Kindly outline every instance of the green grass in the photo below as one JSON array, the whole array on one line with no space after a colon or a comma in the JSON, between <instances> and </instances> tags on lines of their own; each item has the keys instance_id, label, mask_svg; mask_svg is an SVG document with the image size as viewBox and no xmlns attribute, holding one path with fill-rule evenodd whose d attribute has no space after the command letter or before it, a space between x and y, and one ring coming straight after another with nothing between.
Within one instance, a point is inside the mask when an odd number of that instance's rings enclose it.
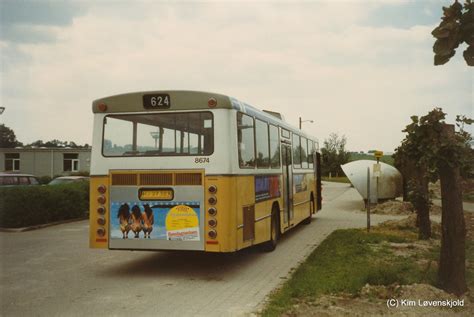
<instances>
[{"instance_id":1,"label":"green grass","mask_svg":"<svg viewBox=\"0 0 474 317\"><path fill-rule=\"evenodd\" d=\"M467 194L463 194L463 201L468 202L474 202L474 195L473 193L469 193Z\"/></svg>"},{"instance_id":2,"label":"green grass","mask_svg":"<svg viewBox=\"0 0 474 317\"><path fill-rule=\"evenodd\" d=\"M388 234L384 232L375 232L367 233L363 230L358 229L336 230L326 239L321 244L295 272L291 278L285 283L281 289L272 294L266 309L262 312L262 316L279 316L290 308L297 300L311 299L318 295L343 292L356 295L366 283L374 285L388 285L394 283L407 284L425 282L435 284L436 275L431 267L421 268L414 258L395 256L389 248L388 242L399 243L413 241L415 237L408 231L405 235L402 230L397 234ZM426 257L431 257L428 251Z\"/></svg>"},{"instance_id":3,"label":"green grass","mask_svg":"<svg viewBox=\"0 0 474 317\"><path fill-rule=\"evenodd\" d=\"M324 181L332 182L345 183L350 183L349 179L348 178L344 176L340 177L334 177L328 178L330 177L323 176L322 179Z\"/></svg>"},{"instance_id":4,"label":"green grass","mask_svg":"<svg viewBox=\"0 0 474 317\"><path fill-rule=\"evenodd\" d=\"M471 292L471 302L474 298L474 294L472 294L474 289L474 241L472 241L466 240L466 259L468 264L466 268L466 279L467 285Z\"/></svg>"}]
</instances>

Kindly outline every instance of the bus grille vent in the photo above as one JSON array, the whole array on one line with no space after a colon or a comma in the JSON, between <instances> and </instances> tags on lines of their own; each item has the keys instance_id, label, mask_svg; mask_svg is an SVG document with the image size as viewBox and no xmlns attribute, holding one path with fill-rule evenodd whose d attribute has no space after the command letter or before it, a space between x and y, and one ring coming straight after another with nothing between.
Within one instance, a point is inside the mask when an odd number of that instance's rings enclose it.
<instances>
[{"instance_id":1,"label":"bus grille vent","mask_svg":"<svg viewBox=\"0 0 474 317\"><path fill-rule=\"evenodd\" d=\"M176 185L202 185L202 175L199 173L176 173L175 176Z\"/></svg>"},{"instance_id":2,"label":"bus grille vent","mask_svg":"<svg viewBox=\"0 0 474 317\"><path fill-rule=\"evenodd\" d=\"M249 206L243 207L243 241L252 240L255 238L255 210L254 205Z\"/></svg>"},{"instance_id":3,"label":"bus grille vent","mask_svg":"<svg viewBox=\"0 0 474 317\"><path fill-rule=\"evenodd\" d=\"M135 174L112 174L112 185L137 185L137 175Z\"/></svg>"},{"instance_id":4,"label":"bus grille vent","mask_svg":"<svg viewBox=\"0 0 474 317\"><path fill-rule=\"evenodd\" d=\"M140 184L143 185L166 185L170 186L173 185L173 174L171 173L162 173L160 174L140 174Z\"/></svg>"}]
</instances>

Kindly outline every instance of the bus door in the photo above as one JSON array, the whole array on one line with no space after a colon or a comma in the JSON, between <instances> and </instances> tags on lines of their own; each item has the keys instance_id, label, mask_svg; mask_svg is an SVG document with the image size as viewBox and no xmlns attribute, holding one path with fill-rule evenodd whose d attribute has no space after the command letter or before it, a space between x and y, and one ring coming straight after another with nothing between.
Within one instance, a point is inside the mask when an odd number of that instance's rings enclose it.
<instances>
[{"instance_id":1,"label":"bus door","mask_svg":"<svg viewBox=\"0 0 474 317\"><path fill-rule=\"evenodd\" d=\"M316 175L317 187L317 209L318 211L322 209L322 192L321 173L321 154L317 152L316 152L314 156L315 159L314 166L316 170Z\"/></svg>"},{"instance_id":2,"label":"bus door","mask_svg":"<svg viewBox=\"0 0 474 317\"><path fill-rule=\"evenodd\" d=\"M282 143L281 147L282 155L282 169L283 167L282 180L283 185L282 187L284 206L284 221L285 227L289 227L292 219L293 219L293 204L292 175L292 165L291 146L286 144Z\"/></svg>"}]
</instances>

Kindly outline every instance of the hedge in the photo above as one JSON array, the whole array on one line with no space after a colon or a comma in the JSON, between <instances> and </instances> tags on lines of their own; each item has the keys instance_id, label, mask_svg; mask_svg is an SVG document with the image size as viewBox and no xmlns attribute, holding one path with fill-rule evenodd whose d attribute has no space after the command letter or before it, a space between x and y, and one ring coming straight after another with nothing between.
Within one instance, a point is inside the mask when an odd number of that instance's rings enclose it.
<instances>
[{"instance_id":1,"label":"hedge","mask_svg":"<svg viewBox=\"0 0 474 317\"><path fill-rule=\"evenodd\" d=\"M88 182L80 182L61 185L47 186L17 186L0 188L0 227L7 228L16 228L49 223L64 220L84 217L89 207L89 186Z\"/></svg>"}]
</instances>

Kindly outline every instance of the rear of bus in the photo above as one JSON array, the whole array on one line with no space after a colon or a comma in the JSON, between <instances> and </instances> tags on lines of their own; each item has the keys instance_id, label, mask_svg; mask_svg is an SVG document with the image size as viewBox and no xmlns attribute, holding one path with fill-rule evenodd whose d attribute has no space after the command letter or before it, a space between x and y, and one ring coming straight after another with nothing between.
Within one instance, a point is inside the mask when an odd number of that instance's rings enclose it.
<instances>
[{"instance_id":1,"label":"rear of bus","mask_svg":"<svg viewBox=\"0 0 474 317\"><path fill-rule=\"evenodd\" d=\"M124 94L100 99L93 102L94 122L91 168L90 209L90 247L97 248L136 250L197 250L218 252L235 250L235 230L229 230L237 226L235 219L226 219L225 209L231 209L231 194L228 178L207 175L225 175L230 173L234 158L230 158L231 148L236 146L228 131L235 128L235 121L231 115L231 103L228 97L212 93L177 91L161 91Z\"/></svg>"}]
</instances>

